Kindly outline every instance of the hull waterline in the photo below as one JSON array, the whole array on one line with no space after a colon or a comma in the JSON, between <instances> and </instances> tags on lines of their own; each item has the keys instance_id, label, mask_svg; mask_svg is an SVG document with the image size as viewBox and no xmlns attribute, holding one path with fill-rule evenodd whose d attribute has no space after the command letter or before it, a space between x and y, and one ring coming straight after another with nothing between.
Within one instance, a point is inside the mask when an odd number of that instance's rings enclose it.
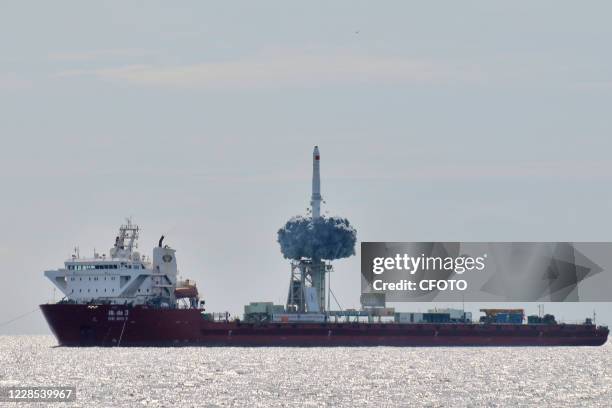
<instances>
[{"instance_id":1,"label":"hull waterline","mask_svg":"<svg viewBox=\"0 0 612 408\"><path fill-rule=\"evenodd\" d=\"M509 346L601 346L607 341L608 329L591 325L568 325L461 324L329 323L272 323L256 325L234 321L224 322L214 322L204 319L199 309L161 309L107 305L46 304L41 309L59 344L65 346L231 346L258 347L309 347L364 346L432 347Z\"/></svg>"}]
</instances>

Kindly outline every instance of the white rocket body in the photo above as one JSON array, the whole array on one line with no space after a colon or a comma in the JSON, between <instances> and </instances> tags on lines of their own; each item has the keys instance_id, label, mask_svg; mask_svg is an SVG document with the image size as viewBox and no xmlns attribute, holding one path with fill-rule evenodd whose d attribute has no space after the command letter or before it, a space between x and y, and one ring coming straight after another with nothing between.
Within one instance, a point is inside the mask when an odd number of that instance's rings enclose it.
<instances>
[{"instance_id":1,"label":"white rocket body","mask_svg":"<svg viewBox=\"0 0 612 408\"><path fill-rule=\"evenodd\" d=\"M320 192L320 155L319 151L318 146L315 146L313 153L313 164L312 187L311 206L312 216L313 220L318 219L320 216L321 203L322 199Z\"/></svg>"}]
</instances>

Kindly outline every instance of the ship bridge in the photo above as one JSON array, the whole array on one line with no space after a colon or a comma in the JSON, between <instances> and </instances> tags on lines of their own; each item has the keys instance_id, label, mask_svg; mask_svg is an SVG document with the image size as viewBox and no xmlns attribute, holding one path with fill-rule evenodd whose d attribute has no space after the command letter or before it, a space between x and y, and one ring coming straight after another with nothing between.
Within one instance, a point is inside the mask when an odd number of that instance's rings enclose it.
<instances>
[{"instance_id":1,"label":"ship bridge","mask_svg":"<svg viewBox=\"0 0 612 408\"><path fill-rule=\"evenodd\" d=\"M121 226L108 256L94 252L93 258L81 258L78 248L69 260L65 261L63 268L43 272L65 296L65 302L78 303L141 304L154 303L171 307L176 306L178 275L175 250L163 244L163 235L159 241L158 246L154 248L152 260L136 251L139 227L128 220L126 224ZM179 297L183 297L183 291Z\"/></svg>"}]
</instances>

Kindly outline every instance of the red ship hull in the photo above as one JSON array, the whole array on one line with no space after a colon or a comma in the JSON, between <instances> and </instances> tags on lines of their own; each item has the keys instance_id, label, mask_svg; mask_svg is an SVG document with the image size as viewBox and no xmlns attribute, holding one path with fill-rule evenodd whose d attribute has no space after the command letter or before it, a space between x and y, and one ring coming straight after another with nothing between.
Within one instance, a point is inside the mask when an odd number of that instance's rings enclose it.
<instances>
[{"instance_id":1,"label":"red ship hull","mask_svg":"<svg viewBox=\"0 0 612 408\"><path fill-rule=\"evenodd\" d=\"M60 345L66 346L265 346L310 347L347 346L582 346L601 346L607 341L608 328L591 325L560 324L556 325L476 324L407 324L385 323L380 324L354 323L274 323L256 325L232 321L228 322L212 322L203 318L200 309L160 309L106 305L47 304L40 307Z\"/></svg>"}]
</instances>

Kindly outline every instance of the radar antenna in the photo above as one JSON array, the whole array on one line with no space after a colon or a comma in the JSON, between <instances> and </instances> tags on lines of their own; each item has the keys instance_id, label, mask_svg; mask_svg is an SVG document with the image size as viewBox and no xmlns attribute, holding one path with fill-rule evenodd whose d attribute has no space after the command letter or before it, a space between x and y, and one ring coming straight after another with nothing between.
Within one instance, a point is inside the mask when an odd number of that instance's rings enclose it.
<instances>
[{"instance_id":1,"label":"radar antenna","mask_svg":"<svg viewBox=\"0 0 612 408\"><path fill-rule=\"evenodd\" d=\"M137 248L137 241L139 234L139 229L138 225L132 223L131 217L126 219L126 224L120 226L119 233L115 241L114 250L115 248L115 255L118 253L125 253L129 255L132 253L134 248Z\"/></svg>"}]
</instances>

